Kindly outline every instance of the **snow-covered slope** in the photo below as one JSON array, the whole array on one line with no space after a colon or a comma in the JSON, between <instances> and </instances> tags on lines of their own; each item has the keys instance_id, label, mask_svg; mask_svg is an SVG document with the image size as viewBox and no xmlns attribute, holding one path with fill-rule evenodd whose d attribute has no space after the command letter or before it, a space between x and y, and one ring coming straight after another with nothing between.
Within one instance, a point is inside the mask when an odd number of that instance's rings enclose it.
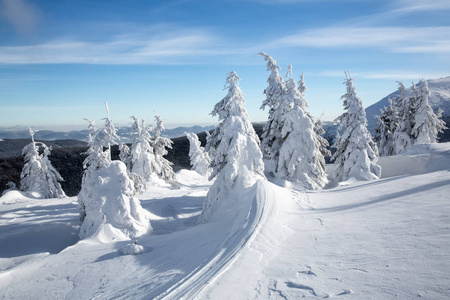
<instances>
[{"instance_id":1,"label":"snow-covered slope","mask_svg":"<svg viewBox=\"0 0 450 300\"><path fill-rule=\"evenodd\" d=\"M427 80L428 86L431 93L429 97L429 102L431 106L435 111L440 108L444 111L444 115L450 116L450 76L443 78L437 79ZM376 116L380 114L380 110L389 105L388 99L394 99L400 95L397 90L379 101L372 105L366 108L366 112L368 121L368 127L372 134L376 124ZM407 86L407 83L404 84Z\"/></svg>"},{"instance_id":2,"label":"snow-covered slope","mask_svg":"<svg viewBox=\"0 0 450 300\"><path fill-rule=\"evenodd\" d=\"M122 255L132 241L101 243L90 240L78 241L78 213L75 198L38 200L26 198L18 191L9 192L0 199L0 298L9 299L270 299L326 298L330 297L346 299L410 299L420 297L427 299L449 299L450 264L450 143L417 145L403 155L379 159L386 172L381 180L366 182L346 182L335 188L321 191L303 192L281 188L261 179L251 187L237 191L228 197L237 209L209 223L197 225L196 221L210 183L196 173L184 170L178 173L178 188L153 188L140 196L142 207L153 214L152 225L155 234L142 237L137 241L143 252L139 255Z\"/></svg>"}]
</instances>

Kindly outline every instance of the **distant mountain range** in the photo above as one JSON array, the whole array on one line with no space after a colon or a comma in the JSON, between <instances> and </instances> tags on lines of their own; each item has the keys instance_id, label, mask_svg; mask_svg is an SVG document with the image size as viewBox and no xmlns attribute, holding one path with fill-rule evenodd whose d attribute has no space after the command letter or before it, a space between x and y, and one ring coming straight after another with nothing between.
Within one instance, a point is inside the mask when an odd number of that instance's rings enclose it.
<instances>
[{"instance_id":1,"label":"distant mountain range","mask_svg":"<svg viewBox=\"0 0 450 300\"><path fill-rule=\"evenodd\" d=\"M35 133L35 139L48 141L59 140L72 140L87 141L88 133L89 132L86 128L85 130L65 132L59 132L47 130L40 130ZM168 129L163 132L163 136L170 138L174 138L183 136L184 132L188 131L189 132L199 133L208 130L214 129L216 126L200 126L196 125L191 127L179 127L172 129ZM0 139L28 139L30 138L27 127L16 126L12 128L0 128ZM132 135L130 132L130 127L120 127L117 132L124 142L130 143L133 139Z\"/></svg>"},{"instance_id":2,"label":"distant mountain range","mask_svg":"<svg viewBox=\"0 0 450 300\"><path fill-rule=\"evenodd\" d=\"M444 78L428 80L427 81L430 91L429 102L431 106L436 112L439 107L443 110L444 121L450 119L450 76ZM399 92L395 91L387 96L376 103L366 108L367 119L368 121L368 128L373 135L377 120L375 116L380 115L380 110L389 105L388 99L394 99L399 96ZM450 126L447 121L447 127Z\"/></svg>"}]
</instances>

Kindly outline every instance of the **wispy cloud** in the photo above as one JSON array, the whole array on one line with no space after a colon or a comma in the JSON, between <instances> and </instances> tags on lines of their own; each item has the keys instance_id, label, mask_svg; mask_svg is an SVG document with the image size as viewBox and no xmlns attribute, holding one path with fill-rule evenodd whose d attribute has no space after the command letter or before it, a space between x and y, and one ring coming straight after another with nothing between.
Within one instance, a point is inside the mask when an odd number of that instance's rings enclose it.
<instances>
[{"instance_id":1,"label":"wispy cloud","mask_svg":"<svg viewBox=\"0 0 450 300\"><path fill-rule=\"evenodd\" d=\"M446 0L398 0L394 2L395 8L390 12L395 13L410 13L414 12L433 11L441 11L450 10L450 1Z\"/></svg>"},{"instance_id":2,"label":"wispy cloud","mask_svg":"<svg viewBox=\"0 0 450 300\"><path fill-rule=\"evenodd\" d=\"M16 31L22 34L31 34L35 29L38 23L39 19L39 13L36 7L32 5L25 0L0 0L0 19L3 19L14 27Z\"/></svg>"},{"instance_id":3,"label":"wispy cloud","mask_svg":"<svg viewBox=\"0 0 450 300\"><path fill-rule=\"evenodd\" d=\"M248 0L246 1L257 2L262 4L275 5L291 4L306 3L327 2L332 2L336 0ZM341 0L341 2L366 2L369 0Z\"/></svg>"},{"instance_id":4,"label":"wispy cloud","mask_svg":"<svg viewBox=\"0 0 450 300\"><path fill-rule=\"evenodd\" d=\"M421 78L429 79L434 78L439 78L449 76L445 73L435 73L415 71L408 71L384 70L386 71L368 72L351 72L352 77L358 78L371 79L396 80L417 80ZM326 71L319 73L320 76L333 77L338 77L345 78L344 71Z\"/></svg>"},{"instance_id":5,"label":"wispy cloud","mask_svg":"<svg viewBox=\"0 0 450 300\"><path fill-rule=\"evenodd\" d=\"M364 27L360 28L356 27L329 27L325 28L308 30L281 38L266 46L270 48L297 47L330 48L369 48L367 47L385 49L386 51L397 52L441 52L446 51L450 42L450 27Z\"/></svg>"},{"instance_id":6,"label":"wispy cloud","mask_svg":"<svg viewBox=\"0 0 450 300\"><path fill-rule=\"evenodd\" d=\"M153 32L149 34L122 34L101 42L88 42L76 40L60 40L36 45L20 46L0 47L0 63L7 64L54 64L67 63L90 64L159 64L182 63L201 56L218 55L219 42L216 37L204 30L186 29L157 34Z\"/></svg>"}]
</instances>

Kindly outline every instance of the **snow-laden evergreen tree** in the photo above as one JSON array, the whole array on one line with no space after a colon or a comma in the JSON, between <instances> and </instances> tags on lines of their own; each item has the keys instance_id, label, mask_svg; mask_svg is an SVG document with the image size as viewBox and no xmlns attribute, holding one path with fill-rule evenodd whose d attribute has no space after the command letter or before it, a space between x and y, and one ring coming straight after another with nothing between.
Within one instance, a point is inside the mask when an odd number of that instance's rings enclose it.
<instances>
[{"instance_id":1,"label":"snow-laden evergreen tree","mask_svg":"<svg viewBox=\"0 0 450 300\"><path fill-rule=\"evenodd\" d=\"M325 130L323 128L323 124L321 120L317 119L314 124L314 131L318 140L320 145L319 149L323 157L326 157L331 156L331 151L327 148L329 147L329 143L327 139L322 136L325 134Z\"/></svg>"},{"instance_id":2,"label":"snow-laden evergreen tree","mask_svg":"<svg viewBox=\"0 0 450 300\"><path fill-rule=\"evenodd\" d=\"M151 126L146 127L145 120L141 119L141 124L136 116L129 117L135 121L131 128L131 132L135 135L130 151L130 156L131 166L130 171L141 176L146 180L151 180L152 174L156 168L156 160L153 147L152 146L152 138L150 134Z\"/></svg>"},{"instance_id":3,"label":"snow-laden evergreen tree","mask_svg":"<svg viewBox=\"0 0 450 300\"><path fill-rule=\"evenodd\" d=\"M206 222L224 199L226 199L231 188L240 183L252 177L257 177L264 178L264 167L261 150L259 146L259 140L249 119L245 106L245 101L241 90L238 83L239 79L238 75L233 71L227 76L225 88L228 88L228 93L221 101L216 104L211 114L218 117L221 122L214 131L209 140L210 146L217 150L211 164L213 172L210 178L216 178L207 195L203 207L203 211L199 219L200 222Z\"/></svg>"},{"instance_id":4,"label":"snow-laden evergreen tree","mask_svg":"<svg viewBox=\"0 0 450 300\"><path fill-rule=\"evenodd\" d=\"M97 129L92 121L87 119L90 123L89 146L84 164L85 169L81 190L78 196L78 202L80 210L80 219L82 223L80 229L80 239L94 237L102 242L107 241L134 238L147 233L152 229L149 220L149 213L142 208L139 201L135 196L136 192L134 182L130 179L128 170L122 161L111 161L110 152L110 146L117 143L117 136L107 108L108 115L105 121L105 128Z\"/></svg>"},{"instance_id":5,"label":"snow-laden evergreen tree","mask_svg":"<svg viewBox=\"0 0 450 300\"><path fill-rule=\"evenodd\" d=\"M127 144L122 142L119 146L119 157L122 162L126 165L128 170L131 170L132 166L131 162L130 149L127 145Z\"/></svg>"},{"instance_id":6,"label":"snow-laden evergreen tree","mask_svg":"<svg viewBox=\"0 0 450 300\"><path fill-rule=\"evenodd\" d=\"M338 119L340 122L340 129L342 133L333 147L337 149L332 158L337 165L336 172L336 180L343 181L353 178L360 180L367 180L378 179L381 174L381 168L377 163L378 157L377 148L370 135L367 129L367 123L366 114L361 100L356 91L353 80L347 72L345 83L347 91L342 97L345 111Z\"/></svg>"},{"instance_id":7,"label":"snow-laden evergreen tree","mask_svg":"<svg viewBox=\"0 0 450 300\"><path fill-rule=\"evenodd\" d=\"M108 117L104 118L105 122L105 126L103 130L104 137L103 138L105 147L106 147L108 152L106 154L111 160L111 146L114 145L118 145L118 141L120 140L119 136L117 134L117 130L114 126L110 118L108 104L109 103L105 102L106 112L107 112L107 116Z\"/></svg>"},{"instance_id":8,"label":"snow-laden evergreen tree","mask_svg":"<svg viewBox=\"0 0 450 300\"><path fill-rule=\"evenodd\" d=\"M39 152L39 148L34 139L34 132L29 127L29 131L31 138L32 142L26 145L22 150L22 154L24 155L24 159L25 163L21 173L20 187L21 191L43 193L43 188L42 188L45 184L40 158Z\"/></svg>"},{"instance_id":9,"label":"snow-laden evergreen tree","mask_svg":"<svg viewBox=\"0 0 450 300\"><path fill-rule=\"evenodd\" d=\"M143 176L140 175L136 173L131 173L132 167L132 162L131 151L129 147L124 143L122 142L119 146L119 152L120 150L119 157L120 159L125 165L127 167L128 175L133 182L134 182L134 186L137 194L138 193L139 194L145 191L146 185L146 181Z\"/></svg>"},{"instance_id":10,"label":"snow-laden evergreen tree","mask_svg":"<svg viewBox=\"0 0 450 300\"><path fill-rule=\"evenodd\" d=\"M280 150L276 176L287 180L293 182L297 185L309 189L318 189L323 187L327 182L325 167L325 160L320 150L320 145L319 137L315 131L315 125L311 117L305 112L304 108L306 108L304 99L301 92L297 88L295 80L291 78L286 83L286 91L284 95L286 102L294 102L293 108L285 115L285 119L281 134L284 141L281 146Z\"/></svg>"},{"instance_id":11,"label":"snow-laden evergreen tree","mask_svg":"<svg viewBox=\"0 0 450 300\"><path fill-rule=\"evenodd\" d=\"M442 110L439 110L435 115L428 101L428 97L430 93L427 82L421 78L417 89L413 82L413 101L412 105L414 109L413 122L413 126L411 130L411 136L413 144L436 143L437 139L438 133L446 129L445 122L441 118L442 114Z\"/></svg>"},{"instance_id":12,"label":"snow-laden evergreen tree","mask_svg":"<svg viewBox=\"0 0 450 300\"><path fill-rule=\"evenodd\" d=\"M170 181L175 178L175 174L172 167L173 164L163 157L168 153L167 148L172 149L173 142L168 138L161 136L161 132L165 130L163 123L159 115L155 115L156 126L153 131L154 135L152 142L155 158L155 166L154 171L158 176L160 178L166 181Z\"/></svg>"},{"instance_id":13,"label":"snow-laden evergreen tree","mask_svg":"<svg viewBox=\"0 0 450 300\"><path fill-rule=\"evenodd\" d=\"M380 116L377 116L378 121L376 125L375 131L374 142L377 143L379 154L381 156L389 156L395 154L394 133L397 126L398 117L397 113L394 109L391 99L387 99L389 100L389 106L384 108L381 112Z\"/></svg>"},{"instance_id":14,"label":"snow-laden evergreen tree","mask_svg":"<svg viewBox=\"0 0 450 300\"><path fill-rule=\"evenodd\" d=\"M306 91L307 90L304 78L304 74L303 73L300 75L300 79L298 83L298 90L300 94L299 106L300 106L305 112L308 107L308 104L305 98L304 99L304 94Z\"/></svg>"},{"instance_id":15,"label":"snow-laden evergreen tree","mask_svg":"<svg viewBox=\"0 0 450 300\"><path fill-rule=\"evenodd\" d=\"M393 137L394 149L395 147L394 154L398 154L412 145L411 134L411 130L413 126L413 118L414 112L407 91L402 82L398 82L398 90L400 94L393 102L393 107L396 112L397 116L397 125L394 131Z\"/></svg>"},{"instance_id":16,"label":"snow-laden evergreen tree","mask_svg":"<svg viewBox=\"0 0 450 300\"><path fill-rule=\"evenodd\" d=\"M265 61L267 61L267 70L270 74L267 80L268 86L264 91L266 98L263 102L261 109L269 108L269 114L268 119L263 129L261 145L262 150L265 157L265 165L267 173L275 175L276 171L276 167L282 142L281 131L284 124L285 115L290 109L290 103L285 103L284 98L285 84L283 78L279 73L280 68L271 56L262 52L258 54L264 57Z\"/></svg>"},{"instance_id":17,"label":"snow-laden evergreen tree","mask_svg":"<svg viewBox=\"0 0 450 300\"><path fill-rule=\"evenodd\" d=\"M47 147L44 143L40 143L43 148L43 153L41 157L41 165L43 170L44 176L46 180L47 186L46 190L47 194L46 198L60 198L67 197L60 184L64 180L58 171L54 168L49 159L49 157L51 154L51 147Z\"/></svg>"},{"instance_id":18,"label":"snow-laden evergreen tree","mask_svg":"<svg viewBox=\"0 0 450 300\"><path fill-rule=\"evenodd\" d=\"M201 144L198 138L197 134L190 132L184 132L185 136L188 138L190 145L189 155L190 159L190 163L192 167L192 170L194 170L201 175L210 177L208 176L211 174L210 163L211 165L211 160L203 147L201 147Z\"/></svg>"},{"instance_id":19,"label":"snow-laden evergreen tree","mask_svg":"<svg viewBox=\"0 0 450 300\"><path fill-rule=\"evenodd\" d=\"M299 105L312 121L314 125L314 131L316 135L315 139L319 142L319 150L323 157L330 156L331 154L330 150L328 150L329 144L327 140L322 136L325 132L323 125L320 119L315 121L313 116L307 111L308 103L305 98L304 94L307 90L304 78L304 74L302 72L298 85L298 89L300 96Z\"/></svg>"},{"instance_id":20,"label":"snow-laden evergreen tree","mask_svg":"<svg viewBox=\"0 0 450 300\"><path fill-rule=\"evenodd\" d=\"M20 182L21 190L30 193L39 198L61 198L66 196L59 182L63 181L63 179L57 170L52 166L50 161L48 158L51 149L47 147L44 143L35 142L34 137L34 131L29 128L29 132L31 137L31 142L23 148L22 153L24 156L25 163L20 176L21 180ZM39 148L43 147L43 154L39 154Z\"/></svg>"}]
</instances>

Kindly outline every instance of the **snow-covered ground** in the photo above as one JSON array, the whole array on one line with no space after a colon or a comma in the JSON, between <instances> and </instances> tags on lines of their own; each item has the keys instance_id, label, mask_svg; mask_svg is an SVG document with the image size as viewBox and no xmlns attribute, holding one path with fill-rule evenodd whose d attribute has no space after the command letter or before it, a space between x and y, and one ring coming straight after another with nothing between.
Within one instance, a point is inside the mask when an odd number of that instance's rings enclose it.
<instances>
[{"instance_id":1,"label":"snow-covered ground","mask_svg":"<svg viewBox=\"0 0 450 300\"><path fill-rule=\"evenodd\" d=\"M235 299L295 299L299 298L386 299L410 299L420 297L427 299L450 299L450 143L427 145L417 145L403 155L379 159L384 172L381 180L366 182L345 182L334 188L311 192L294 191L276 186L264 180L229 195L230 203L236 203L236 211L216 218L211 223L197 224L196 220L201 211L204 198L211 183L194 172L183 170L177 174L179 185L175 188L152 188L140 196L142 206L153 214L153 234L139 238L136 246L129 246L135 241L122 241L103 243L97 239L78 240L79 221L76 198L36 200L24 197L20 192L10 192L0 198L0 298L7 299ZM123 255L137 250L144 252L138 255Z\"/></svg>"}]
</instances>

